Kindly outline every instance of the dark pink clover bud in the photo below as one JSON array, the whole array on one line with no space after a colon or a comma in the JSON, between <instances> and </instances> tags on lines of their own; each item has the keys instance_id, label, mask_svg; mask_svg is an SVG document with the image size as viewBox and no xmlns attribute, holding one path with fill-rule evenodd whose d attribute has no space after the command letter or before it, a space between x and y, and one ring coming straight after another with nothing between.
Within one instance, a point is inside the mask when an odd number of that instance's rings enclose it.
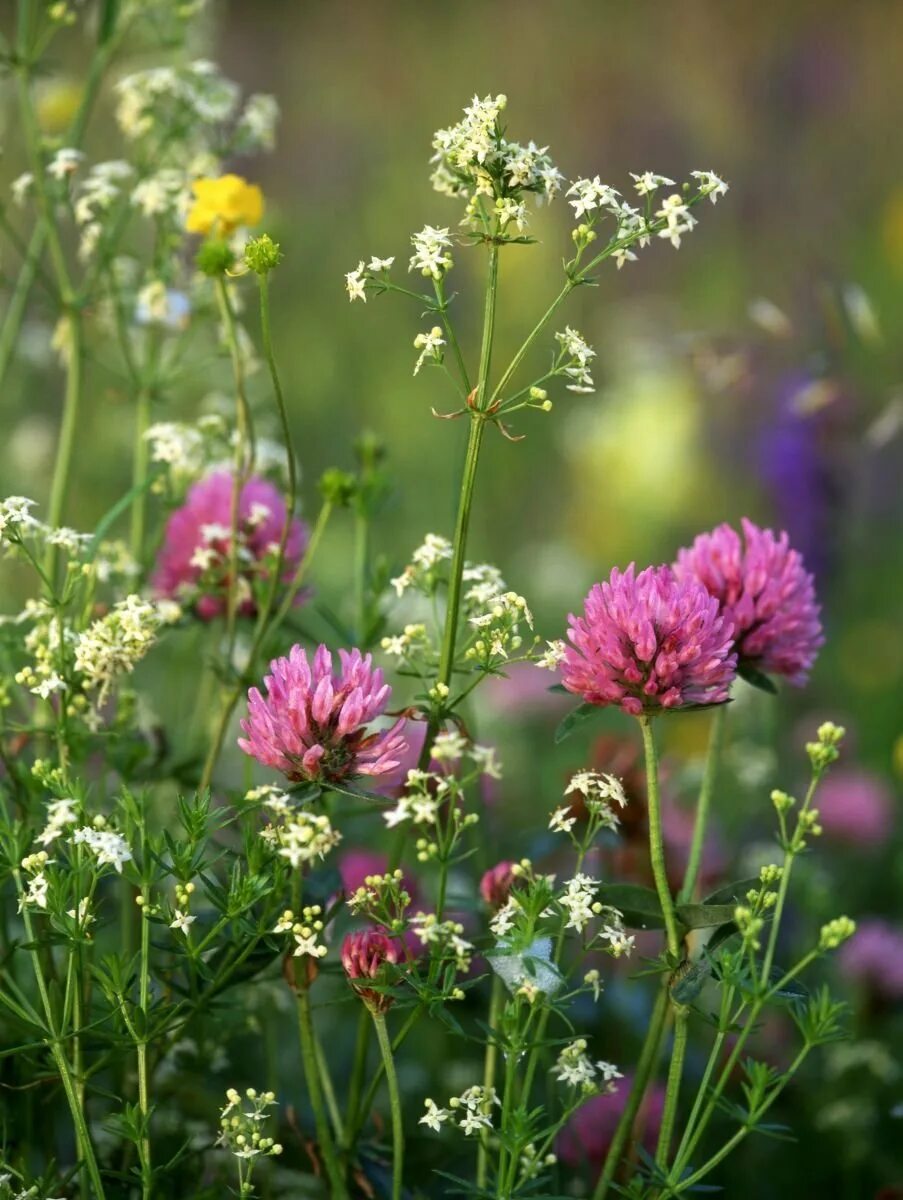
<instances>
[{"instance_id":1,"label":"dark pink clover bud","mask_svg":"<svg viewBox=\"0 0 903 1200\"><path fill-rule=\"evenodd\" d=\"M513 872L513 863L504 860L485 872L480 882L479 889L482 897L486 904L497 909L504 906L509 897L516 878Z\"/></svg>"},{"instance_id":2,"label":"dark pink clover bud","mask_svg":"<svg viewBox=\"0 0 903 1200\"><path fill-rule=\"evenodd\" d=\"M170 515L152 579L155 595L193 603L198 616L208 621L225 612L229 585L230 549L232 522L233 474L223 470L211 473L190 487L184 504ZM240 615L253 616L257 610L250 587L251 580L267 579L268 563L279 547L287 518L285 503L275 485L254 475L241 488L238 510L239 567L244 586L239 608ZM292 518L286 544L282 582L288 584L294 576L310 538L306 524Z\"/></svg>"},{"instance_id":3,"label":"dark pink clover bud","mask_svg":"<svg viewBox=\"0 0 903 1200\"><path fill-rule=\"evenodd\" d=\"M306 781L327 784L362 776L382 776L396 770L408 747L401 732L404 723L401 719L389 728L368 732L367 726L384 712L392 691L379 669L373 669L371 655L362 655L358 649L338 651L341 670L333 675L333 657L324 645L319 646L310 664L305 650L296 644L287 656L272 661L265 680L266 699L256 687L248 691L248 714L240 723L246 737L238 740L239 747L264 765L275 768L293 782Z\"/></svg>"},{"instance_id":4,"label":"dark pink clover bud","mask_svg":"<svg viewBox=\"0 0 903 1200\"><path fill-rule=\"evenodd\" d=\"M731 623L720 615L718 602L694 579L679 579L670 567L647 568L637 575L632 563L624 573L614 568L607 582L594 585L587 596L583 616L569 616L569 641L561 668L564 687L595 706L616 705L634 717L681 706L726 702L736 666Z\"/></svg>"},{"instance_id":5,"label":"dark pink clover bud","mask_svg":"<svg viewBox=\"0 0 903 1200\"><path fill-rule=\"evenodd\" d=\"M806 571L800 554L790 547L787 532L776 535L770 530L763 530L745 518L741 522L743 537L725 523L708 533L697 536L691 547L680 550L674 569L681 579L697 579L720 604L722 613L734 628L735 647L741 667L746 665L766 673L785 676L792 685L803 685L824 640L812 575Z\"/></svg>"},{"instance_id":6,"label":"dark pink clover bud","mask_svg":"<svg viewBox=\"0 0 903 1200\"><path fill-rule=\"evenodd\" d=\"M353 987L372 1010L383 1013L391 1007L393 1000L386 992L366 987L366 981L388 982L390 975L386 969L387 964L396 965L403 959L403 953L396 942L381 930L375 928L351 933L344 939L341 955L343 968Z\"/></svg>"}]
</instances>

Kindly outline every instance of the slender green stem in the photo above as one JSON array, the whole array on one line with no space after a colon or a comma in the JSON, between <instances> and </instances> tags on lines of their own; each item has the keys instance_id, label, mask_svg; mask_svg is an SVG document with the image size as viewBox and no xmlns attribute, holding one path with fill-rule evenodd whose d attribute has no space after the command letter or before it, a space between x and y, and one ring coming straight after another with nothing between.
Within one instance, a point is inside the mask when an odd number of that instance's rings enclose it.
<instances>
[{"instance_id":1,"label":"slender green stem","mask_svg":"<svg viewBox=\"0 0 903 1200\"><path fill-rule=\"evenodd\" d=\"M538 321L518 350L502 375L493 391L489 401L490 406L500 397L517 370L526 355L555 313L577 284L570 277Z\"/></svg>"},{"instance_id":2,"label":"slender green stem","mask_svg":"<svg viewBox=\"0 0 903 1200\"><path fill-rule=\"evenodd\" d=\"M146 887L141 890L145 901L141 909L141 936L139 982L139 1000L142 1016L142 1035L137 1044L138 1088L138 1099L144 1127L144 1133L139 1147L141 1160L142 1180L142 1200L150 1200L152 1185L151 1151L149 1133L150 1108L147 1034L150 978L150 922L145 911L148 900L148 891ZM142 825L142 843L145 836Z\"/></svg>"},{"instance_id":3,"label":"slender green stem","mask_svg":"<svg viewBox=\"0 0 903 1200\"><path fill-rule=\"evenodd\" d=\"M44 224L38 224L32 232L21 268L7 306L0 335L0 384L4 380L18 343L19 334L25 314L31 289L37 276L46 240L46 233Z\"/></svg>"},{"instance_id":4,"label":"slender green stem","mask_svg":"<svg viewBox=\"0 0 903 1200\"><path fill-rule=\"evenodd\" d=\"M367 600L368 592L369 532L369 520L365 511L358 511L355 516L354 541L354 579L356 622L358 645L364 649L368 634Z\"/></svg>"},{"instance_id":5,"label":"slender green stem","mask_svg":"<svg viewBox=\"0 0 903 1200\"><path fill-rule=\"evenodd\" d=\"M49 1047L66 1095L76 1133L81 1164L87 1172L95 1194L94 1200L104 1200L105 1193L87 1123L84 1108L74 1081L71 1067L66 1057L56 1023L53 1008L41 965L28 906L22 906L22 917L28 943L32 947L29 951L47 1030ZM20 872L16 869L13 873L17 891L21 900L24 894Z\"/></svg>"},{"instance_id":6,"label":"slender green stem","mask_svg":"<svg viewBox=\"0 0 903 1200\"><path fill-rule=\"evenodd\" d=\"M723 987L718 1032L715 1038L688 1118L675 1156L675 1163L682 1158L687 1144L691 1138L704 1103L707 1097L711 1079L720 1057L727 1035L730 1014L733 1003L734 989L730 987Z\"/></svg>"},{"instance_id":7,"label":"slender green stem","mask_svg":"<svg viewBox=\"0 0 903 1200\"><path fill-rule=\"evenodd\" d=\"M810 951L792 968L786 972L765 992L761 992L750 1008L746 1024L737 1037L704 1110L682 1153L676 1156L668 1182L676 1181L689 1160L719 1104L720 1098L732 1076L749 1037L756 1026L760 1014L770 999L784 988L806 968L818 955L818 951Z\"/></svg>"},{"instance_id":8,"label":"slender green stem","mask_svg":"<svg viewBox=\"0 0 903 1200\"><path fill-rule=\"evenodd\" d=\"M349 1132L348 1139L349 1146L353 1146L357 1139L367 1115L371 1109L376 1092L384 1073L384 1062L380 1060L361 1103L358 1107L356 1119ZM419 1005L412 1010L405 1023L396 1035L392 1043L393 1053L397 1053L403 1044L411 1030L423 1015L426 1010L424 1005Z\"/></svg>"},{"instance_id":9,"label":"slender green stem","mask_svg":"<svg viewBox=\"0 0 903 1200\"><path fill-rule=\"evenodd\" d=\"M330 1117L337 1145L343 1145L345 1137L344 1127L326 1057L320 1038L315 1035L315 1049L318 1068L320 1075L324 1098Z\"/></svg>"},{"instance_id":10,"label":"slender green stem","mask_svg":"<svg viewBox=\"0 0 903 1200\"><path fill-rule=\"evenodd\" d=\"M332 1191L332 1200L347 1200L348 1194L346 1183L337 1155L324 1102L320 1074L317 1061L316 1046L308 987L303 979L298 981L297 992L297 1011L303 1071L314 1118L317 1141Z\"/></svg>"},{"instance_id":11,"label":"slender green stem","mask_svg":"<svg viewBox=\"0 0 903 1200\"><path fill-rule=\"evenodd\" d=\"M498 976L493 976L488 1017L489 1032L487 1038L484 1059L483 1084L484 1090L494 1087L497 1068L498 1054L497 1029L504 1000L504 987ZM476 1182L478 1188L485 1188L488 1176L488 1148L485 1141L481 1140L478 1150Z\"/></svg>"},{"instance_id":12,"label":"slender green stem","mask_svg":"<svg viewBox=\"0 0 903 1200\"><path fill-rule=\"evenodd\" d=\"M678 931L676 912L668 881L664 854L658 772L658 760L651 718L643 716L639 718L643 738L648 796L649 841L650 857L655 883L664 918L669 955L677 962L679 958L681 943Z\"/></svg>"},{"instance_id":13,"label":"slender green stem","mask_svg":"<svg viewBox=\"0 0 903 1200\"><path fill-rule=\"evenodd\" d=\"M712 800L716 788L719 769L725 741L726 716L728 706L724 704L715 709L711 728L703 779L698 799L690 850L681 889L678 898L679 903L689 903L693 898L702 858L706 829Z\"/></svg>"},{"instance_id":14,"label":"slender green stem","mask_svg":"<svg viewBox=\"0 0 903 1200\"><path fill-rule=\"evenodd\" d=\"M236 321L225 278L221 276L216 281L216 293L232 363L236 395L236 436L233 467L226 620L227 663L231 669L233 663L239 605L240 582L239 569L239 533L241 493L252 471L255 457L251 419L245 384L245 370Z\"/></svg>"},{"instance_id":15,"label":"slender green stem","mask_svg":"<svg viewBox=\"0 0 903 1200\"><path fill-rule=\"evenodd\" d=\"M401 1200L403 1182L404 1129L400 1096L392 1048L388 1033L384 1015L374 1010L372 1015L382 1059L389 1097L393 1140L392 1181L392 1200Z\"/></svg>"},{"instance_id":16,"label":"slender green stem","mask_svg":"<svg viewBox=\"0 0 903 1200\"><path fill-rule=\"evenodd\" d=\"M434 289L436 297L438 311L447 335L448 342L452 349L458 367L465 396L470 394L471 390L469 375L453 325L448 315L448 301L445 296L443 280L434 281Z\"/></svg>"},{"instance_id":17,"label":"slender green stem","mask_svg":"<svg viewBox=\"0 0 903 1200\"><path fill-rule=\"evenodd\" d=\"M67 316L69 334L66 355L66 380L61 424L48 506L48 524L53 527L60 526L65 504L78 424L83 378L83 328L81 314L72 309ZM56 547L48 546L45 562L45 568L49 577L54 578L57 553Z\"/></svg>"},{"instance_id":18,"label":"slender green stem","mask_svg":"<svg viewBox=\"0 0 903 1200\"><path fill-rule=\"evenodd\" d=\"M372 1024L366 1006L362 1005L359 1015L353 1062L351 1073L346 1111L345 1127L346 1131L345 1148L349 1152L353 1147L353 1139L358 1126L360 1108Z\"/></svg>"},{"instance_id":19,"label":"slender green stem","mask_svg":"<svg viewBox=\"0 0 903 1200\"><path fill-rule=\"evenodd\" d=\"M680 1091L686 1050L688 1030L688 1010L683 1006L675 1006L675 1020L674 1039L666 1089L666 1095L656 1154L656 1164L663 1169L667 1165L673 1134Z\"/></svg>"},{"instance_id":20,"label":"slender green stem","mask_svg":"<svg viewBox=\"0 0 903 1200\"><path fill-rule=\"evenodd\" d=\"M133 486L136 490L131 510L130 525L130 546L133 559L138 563L142 563L146 524L147 502L147 490L145 486L149 465L149 448L146 436L150 423L151 399L151 389L146 386L139 390L136 400L133 458Z\"/></svg>"},{"instance_id":21,"label":"slender green stem","mask_svg":"<svg viewBox=\"0 0 903 1200\"><path fill-rule=\"evenodd\" d=\"M754 1122L748 1121L696 1171L682 1180L669 1182L666 1192L666 1196L678 1196L690 1188L695 1186L735 1149L755 1127ZM772 1090L768 1097L756 1109L755 1117L756 1123L768 1111L783 1091L811 1050L811 1046L807 1043L801 1048L782 1079Z\"/></svg>"}]
</instances>

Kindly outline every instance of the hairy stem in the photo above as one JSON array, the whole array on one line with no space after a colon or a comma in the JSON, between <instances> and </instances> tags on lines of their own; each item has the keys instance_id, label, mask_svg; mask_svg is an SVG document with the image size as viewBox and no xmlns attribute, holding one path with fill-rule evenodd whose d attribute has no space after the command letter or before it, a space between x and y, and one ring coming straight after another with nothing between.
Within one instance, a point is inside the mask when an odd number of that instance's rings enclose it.
<instances>
[{"instance_id":1,"label":"hairy stem","mask_svg":"<svg viewBox=\"0 0 903 1200\"><path fill-rule=\"evenodd\" d=\"M489 1030L484 1059L483 1084L484 1089L494 1088L498 1059L498 1047L496 1032L504 998L504 986L498 976L493 976L488 1019ZM478 1188L485 1188L488 1176L488 1148L485 1141L481 1140L478 1150L476 1182Z\"/></svg>"},{"instance_id":2,"label":"hairy stem","mask_svg":"<svg viewBox=\"0 0 903 1200\"><path fill-rule=\"evenodd\" d=\"M668 953L676 964L681 952L681 943L674 904L668 881L664 854L658 772L658 760L651 719L645 715L639 718L643 738L648 796L649 846L651 863L657 892L664 918Z\"/></svg>"}]
</instances>

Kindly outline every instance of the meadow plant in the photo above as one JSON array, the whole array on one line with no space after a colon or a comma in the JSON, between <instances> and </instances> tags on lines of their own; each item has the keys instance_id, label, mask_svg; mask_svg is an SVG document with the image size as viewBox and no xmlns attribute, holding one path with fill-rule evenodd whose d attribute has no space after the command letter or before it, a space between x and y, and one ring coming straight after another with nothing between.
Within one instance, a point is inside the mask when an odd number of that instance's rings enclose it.
<instances>
[{"instance_id":1,"label":"meadow plant","mask_svg":"<svg viewBox=\"0 0 903 1200\"><path fill-rule=\"evenodd\" d=\"M772 693L775 676L802 685L823 639L811 579L785 537L746 522L702 535L670 565L616 568L592 588L564 638L539 638L529 601L468 550L485 439L519 440L522 420L593 391L594 350L564 316L566 302L601 273L683 244L728 186L710 170L693 171L683 184L651 171L626 176L620 191L594 174L567 180L544 147L510 138L505 96L476 97L432 142L433 219L382 258L365 249L344 280L352 302L396 297L411 306L412 369L451 437L463 423L467 442L453 529L428 533L392 576L368 548L386 482L378 447L359 442L356 471L324 470L313 516L300 519L300 477L271 329L270 288L284 252L261 227L266 209L261 189L227 167L273 145L276 101L240 92L210 61L192 58L198 3L35 4L22 0L1 51L16 85L26 165L2 225L21 258L0 337L0 378L7 373L34 294L53 306L62 417L48 500L9 497L0 503L0 541L27 599L0 623L0 877L3 905L0 999L6 1101L0 1194L21 1197L299 1196L454 1195L504 1199L560 1195L678 1197L716 1179L723 1159L758 1130L811 1050L842 1035L842 1005L800 983L803 972L851 938L854 923L841 915L803 935L804 950L784 966L782 928L796 864L821 834L816 789L839 755L844 730L826 721L806 748L811 780L803 797L772 791L777 851L755 876L700 896L699 873L709 814L731 798L721 762L737 675ZM504 844L477 870L486 785L503 774L495 748L475 740L470 698L483 683L524 662L548 669L548 687L580 699L558 728L560 743L613 705L635 720L644 757L652 888L603 877L598 848L615 845L635 803L618 777L575 761L558 793L543 797L541 857ZM130 401L133 479L119 501L86 533L63 524L81 453L80 404L101 359ZM673 891L664 849L657 726L681 715L713 730L683 880ZM511 353L495 337L507 255L528 253L543 204L573 210L559 288ZM59 44L74 37L93 42L91 65L65 137L45 135L36 116L35 82ZM325 642L307 632L317 550L345 510L358 537L343 610ZM636 1061L607 1061L597 1046L608 977L627 961L652 1011ZM198 361L222 380L231 408L174 422L164 400L190 383ZM470 255L486 273L479 345L460 338L452 271ZM93 162L83 147L96 99L113 85L119 157ZM752 1049L764 1013L774 1007L797 1026L797 1049L780 1066ZM419 1089L407 1055L424 1029L460 1045ZM333 863L352 823L377 865L345 888ZM241 1042L268 1090L203 1085L239 1062ZM847 962L865 977L891 933L850 943ZM193 661L190 703L158 683L178 660ZM458 394L452 411L439 411L432 384L441 380ZM685 1069L691 1031L702 1059L701 1073Z\"/></svg>"}]
</instances>

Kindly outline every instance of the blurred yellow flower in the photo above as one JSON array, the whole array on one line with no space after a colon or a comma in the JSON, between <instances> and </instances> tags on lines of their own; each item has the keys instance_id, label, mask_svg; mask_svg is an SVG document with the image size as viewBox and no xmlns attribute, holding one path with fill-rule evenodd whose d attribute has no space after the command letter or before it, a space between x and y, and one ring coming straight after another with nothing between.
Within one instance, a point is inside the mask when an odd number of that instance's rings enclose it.
<instances>
[{"instance_id":1,"label":"blurred yellow flower","mask_svg":"<svg viewBox=\"0 0 903 1200\"><path fill-rule=\"evenodd\" d=\"M64 79L45 83L36 90L36 108L38 119L42 132L49 134L59 134L67 130L76 114L83 96L83 86L76 81Z\"/></svg>"},{"instance_id":2,"label":"blurred yellow flower","mask_svg":"<svg viewBox=\"0 0 903 1200\"><path fill-rule=\"evenodd\" d=\"M250 184L242 177L232 174L227 174L217 178L201 178L192 183L192 190L195 198L186 218L186 228L189 233L228 235L240 226L256 226L263 216L263 196L259 186Z\"/></svg>"}]
</instances>

